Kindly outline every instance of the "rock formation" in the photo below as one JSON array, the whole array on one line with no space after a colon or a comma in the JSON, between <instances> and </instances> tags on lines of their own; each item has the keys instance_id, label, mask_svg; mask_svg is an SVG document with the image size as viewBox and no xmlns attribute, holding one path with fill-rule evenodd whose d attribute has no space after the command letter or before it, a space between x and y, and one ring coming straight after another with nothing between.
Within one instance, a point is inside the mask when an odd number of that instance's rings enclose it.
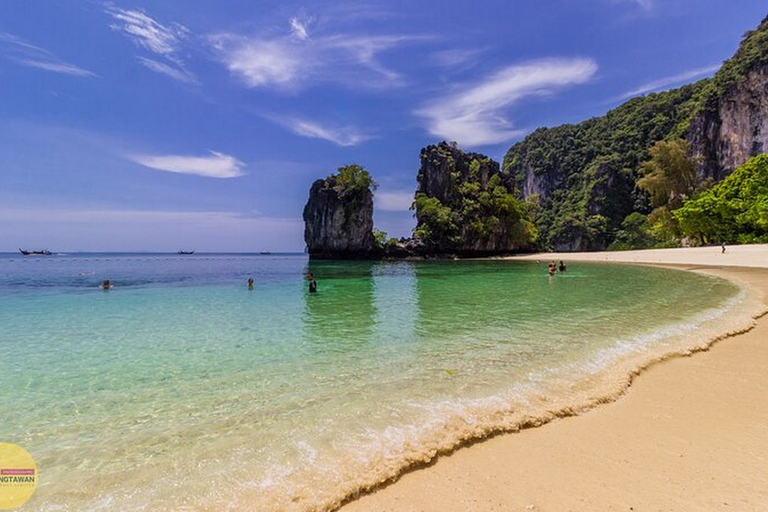
<instances>
[{"instance_id":1,"label":"rock formation","mask_svg":"<svg viewBox=\"0 0 768 512\"><path fill-rule=\"evenodd\" d=\"M717 98L715 107L699 114L692 120L688 138L700 172L704 176L720 181L751 157L768 152L768 65L760 68L749 71L743 81L728 89L722 97Z\"/></svg>"},{"instance_id":2,"label":"rock formation","mask_svg":"<svg viewBox=\"0 0 768 512\"><path fill-rule=\"evenodd\" d=\"M768 17L757 29L746 34L734 56L723 64L714 77L671 90L633 98L604 115L577 124L538 129L510 148L504 159L503 172L507 181L512 182L523 198L538 203L537 222L540 248L558 250L604 250L614 239L628 215L635 212L646 215L652 211L648 195L635 184L642 177L641 164L649 158L649 148L661 140L686 139L701 180L720 181L751 157L768 151Z\"/></svg>"},{"instance_id":3,"label":"rock formation","mask_svg":"<svg viewBox=\"0 0 768 512\"><path fill-rule=\"evenodd\" d=\"M428 255L439 255L480 256L516 252L529 246L534 236L533 226L525 218L522 204L503 182L498 163L479 153L465 153L453 143L442 142L422 149L420 155L421 166L417 176L416 207L417 226L414 231L415 236L423 245L423 251Z\"/></svg>"},{"instance_id":4,"label":"rock formation","mask_svg":"<svg viewBox=\"0 0 768 512\"><path fill-rule=\"evenodd\" d=\"M303 211L305 226L304 239L311 259L366 259L376 256L373 233L373 195L370 189L339 190L337 183L337 176L333 175L323 180L315 181L310 190L309 199Z\"/></svg>"}]
</instances>

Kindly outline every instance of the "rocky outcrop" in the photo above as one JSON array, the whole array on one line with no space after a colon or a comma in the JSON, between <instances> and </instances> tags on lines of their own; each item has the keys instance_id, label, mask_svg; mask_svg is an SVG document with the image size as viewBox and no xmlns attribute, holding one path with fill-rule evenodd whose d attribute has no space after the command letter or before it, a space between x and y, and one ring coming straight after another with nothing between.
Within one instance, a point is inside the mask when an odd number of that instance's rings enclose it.
<instances>
[{"instance_id":1,"label":"rocky outcrop","mask_svg":"<svg viewBox=\"0 0 768 512\"><path fill-rule=\"evenodd\" d=\"M415 201L417 224L414 233L423 245L423 252L427 255L483 256L516 252L528 247L533 237L533 226L525 220L521 204L502 179L499 163L482 154L460 150L456 144L444 142L421 149L420 158L421 165L417 177L418 184Z\"/></svg>"},{"instance_id":2,"label":"rocky outcrop","mask_svg":"<svg viewBox=\"0 0 768 512\"><path fill-rule=\"evenodd\" d=\"M420 168L417 175L417 192L438 199L441 203L446 205L456 202L460 196L458 188L461 184L470 181L477 183L482 189L487 186L489 178L494 174L500 175L500 164L481 154L472 152L463 152L456 144L443 141L436 145L427 146L420 151Z\"/></svg>"},{"instance_id":3,"label":"rocky outcrop","mask_svg":"<svg viewBox=\"0 0 768 512\"><path fill-rule=\"evenodd\" d=\"M716 98L711 106L701 112L692 120L688 135L688 140L700 174L704 177L720 181L751 157L768 152L768 65L748 72L741 82L732 86L721 96Z\"/></svg>"},{"instance_id":4,"label":"rocky outcrop","mask_svg":"<svg viewBox=\"0 0 768 512\"><path fill-rule=\"evenodd\" d=\"M367 189L359 189L341 192L337 190L335 177L331 175L328 179L315 181L311 187L308 201L303 212L305 227L304 238L310 258L315 259L366 259L376 256L373 232L373 193Z\"/></svg>"}]
</instances>

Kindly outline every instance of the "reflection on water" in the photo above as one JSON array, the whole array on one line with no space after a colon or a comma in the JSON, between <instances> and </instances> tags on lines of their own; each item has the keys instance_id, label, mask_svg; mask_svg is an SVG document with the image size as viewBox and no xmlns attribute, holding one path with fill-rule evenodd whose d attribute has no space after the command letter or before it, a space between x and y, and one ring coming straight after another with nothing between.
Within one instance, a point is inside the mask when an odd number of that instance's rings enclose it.
<instances>
[{"instance_id":1,"label":"reflection on water","mask_svg":"<svg viewBox=\"0 0 768 512\"><path fill-rule=\"evenodd\" d=\"M313 273L318 284L317 293L309 293L306 285L304 316L305 340L318 351L348 352L361 348L371 342L376 322L377 309L374 303L374 282L372 274L373 262L310 262L307 267L307 273Z\"/></svg>"}]
</instances>

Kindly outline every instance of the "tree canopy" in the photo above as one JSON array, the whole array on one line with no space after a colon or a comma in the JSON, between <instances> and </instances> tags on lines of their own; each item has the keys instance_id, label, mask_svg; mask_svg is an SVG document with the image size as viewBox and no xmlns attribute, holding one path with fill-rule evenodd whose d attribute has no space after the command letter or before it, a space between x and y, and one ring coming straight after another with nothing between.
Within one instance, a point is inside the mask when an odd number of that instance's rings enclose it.
<instances>
[{"instance_id":1,"label":"tree canopy","mask_svg":"<svg viewBox=\"0 0 768 512\"><path fill-rule=\"evenodd\" d=\"M697 239L703 243L717 242L740 243L768 242L768 153L750 159L722 181L688 202L672 213L679 222L683 234Z\"/></svg>"},{"instance_id":2,"label":"tree canopy","mask_svg":"<svg viewBox=\"0 0 768 512\"><path fill-rule=\"evenodd\" d=\"M333 187L340 196L342 196L356 192L368 190L374 192L378 186L368 171L362 166L354 164L337 168L337 174L333 175L329 177Z\"/></svg>"}]
</instances>

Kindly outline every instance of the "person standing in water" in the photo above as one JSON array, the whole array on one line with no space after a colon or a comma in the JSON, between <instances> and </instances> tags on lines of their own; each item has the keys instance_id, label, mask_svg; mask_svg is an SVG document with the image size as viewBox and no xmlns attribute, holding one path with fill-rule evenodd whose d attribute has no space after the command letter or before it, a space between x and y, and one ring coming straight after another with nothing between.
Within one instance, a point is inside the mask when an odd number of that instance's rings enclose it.
<instances>
[{"instance_id":1,"label":"person standing in water","mask_svg":"<svg viewBox=\"0 0 768 512\"><path fill-rule=\"evenodd\" d=\"M560 260L559 265L559 271L561 272L565 272L567 268L566 263L565 265L564 261Z\"/></svg>"},{"instance_id":2,"label":"person standing in water","mask_svg":"<svg viewBox=\"0 0 768 512\"><path fill-rule=\"evenodd\" d=\"M316 293L317 291L317 284L315 279L313 273L308 273L307 275L307 279L309 283L309 292L312 293Z\"/></svg>"},{"instance_id":3,"label":"person standing in water","mask_svg":"<svg viewBox=\"0 0 768 512\"><path fill-rule=\"evenodd\" d=\"M251 277L249 277L247 282L249 291L250 290L253 290L254 286L254 279Z\"/></svg>"}]
</instances>

